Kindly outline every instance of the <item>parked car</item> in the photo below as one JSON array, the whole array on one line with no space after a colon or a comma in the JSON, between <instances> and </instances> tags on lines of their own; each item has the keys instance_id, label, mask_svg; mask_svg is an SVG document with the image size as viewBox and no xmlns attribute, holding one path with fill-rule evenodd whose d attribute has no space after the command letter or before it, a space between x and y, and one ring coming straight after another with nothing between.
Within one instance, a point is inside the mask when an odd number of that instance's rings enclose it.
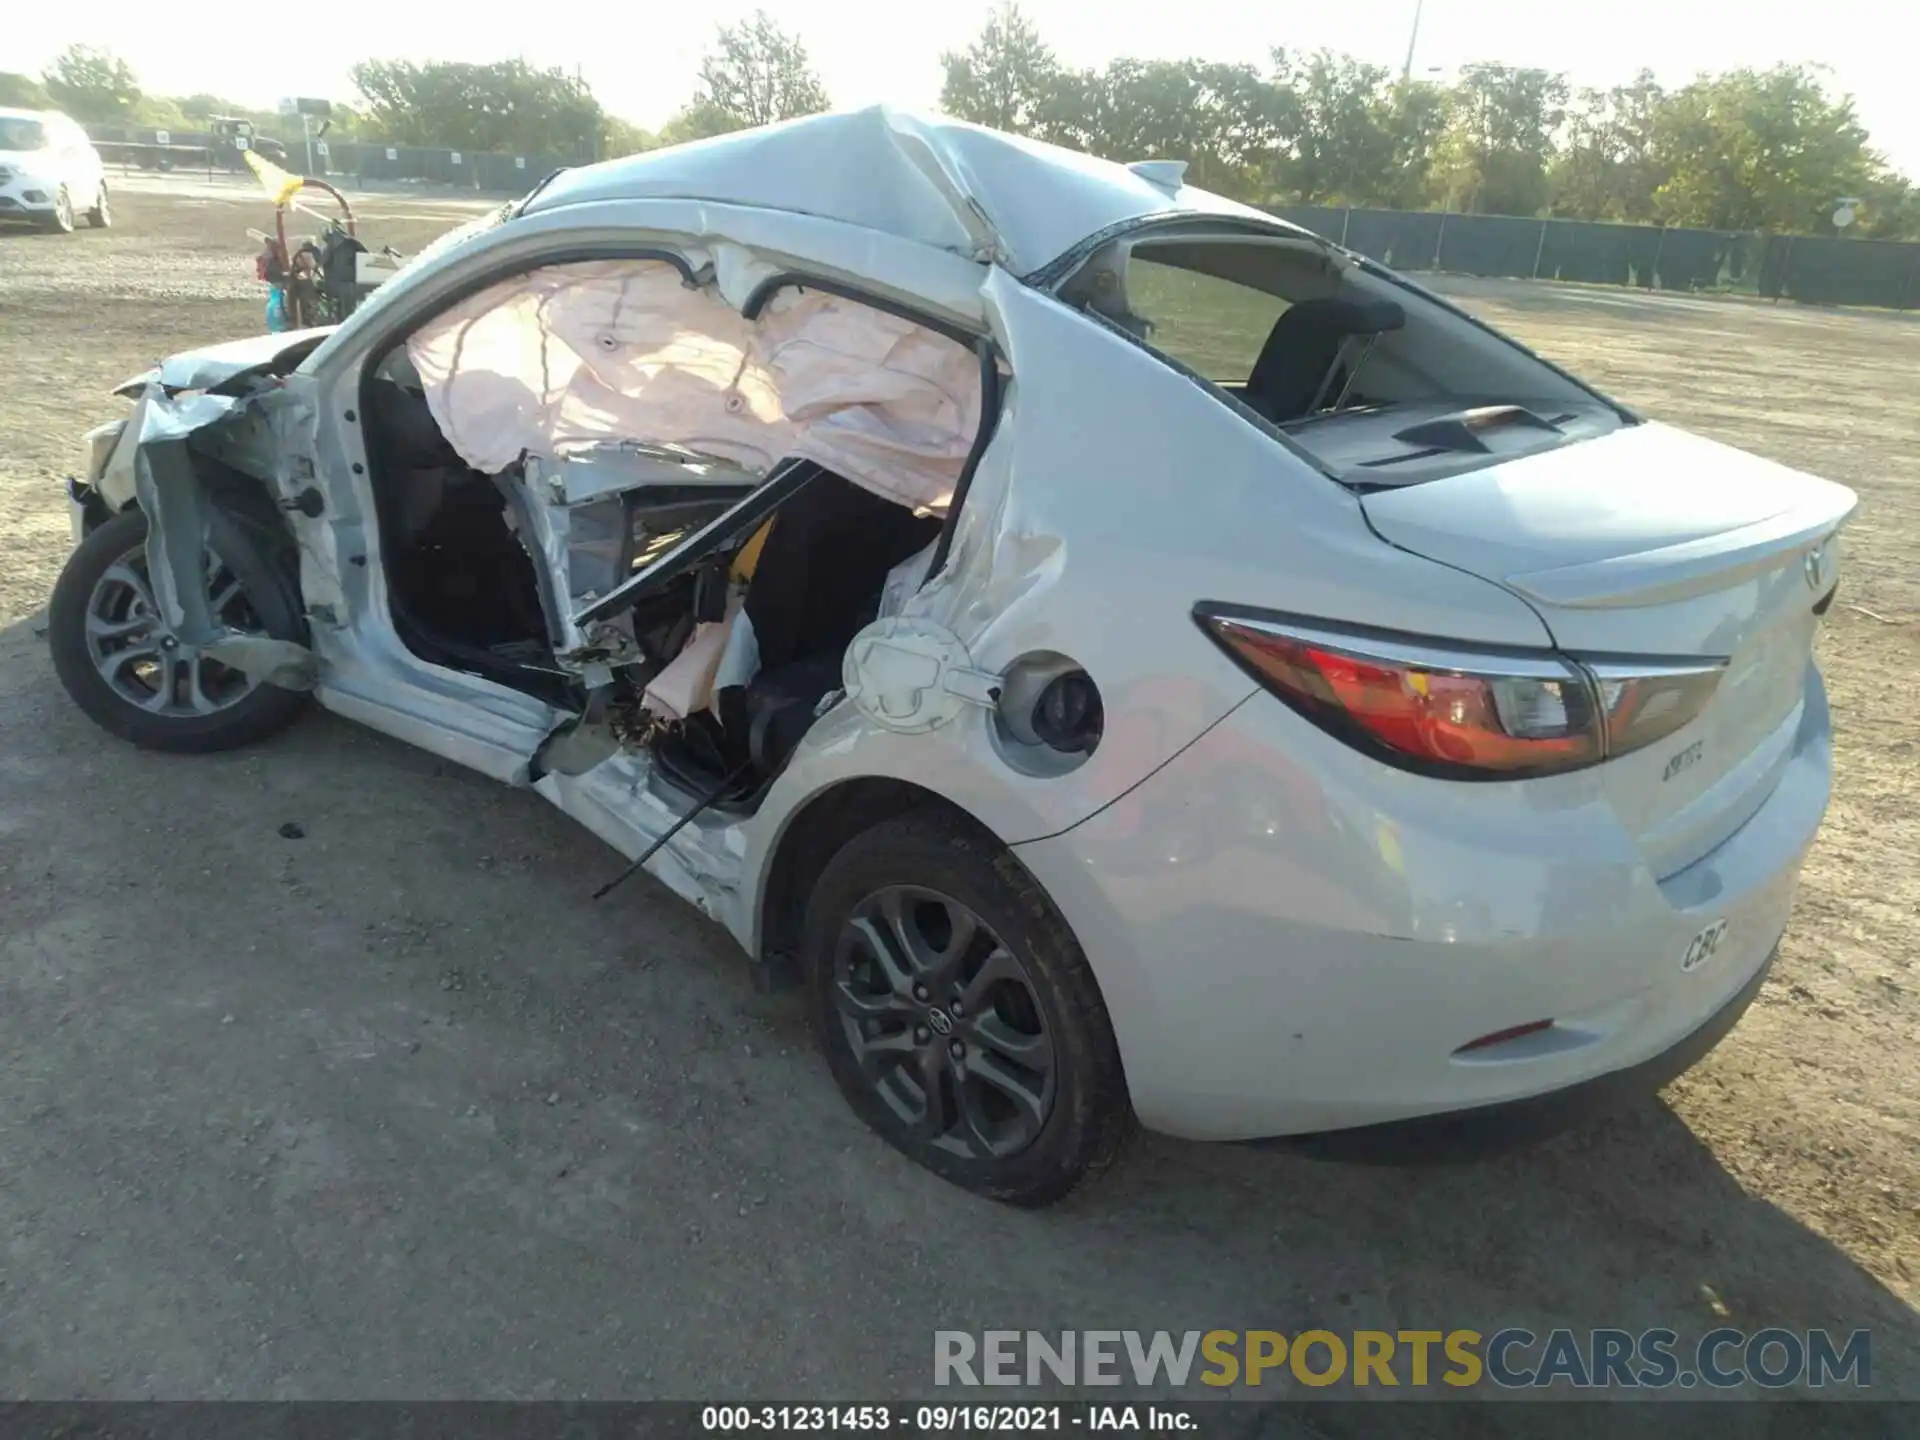
<instances>
[{"instance_id":1,"label":"parked car","mask_svg":"<svg viewBox=\"0 0 1920 1440\"><path fill-rule=\"evenodd\" d=\"M260 740L320 705L549 800L727 928L767 981L803 985L829 1070L852 1107L895 1147L954 1182L1023 1205L1050 1202L1110 1162L1133 1123L1200 1140L1283 1137L1330 1155L1389 1156L1510 1144L1664 1082L1732 1027L1765 979L1829 793L1830 719L1811 643L1833 595L1849 490L1642 418L1415 284L1282 220L1184 185L1179 164L1116 165L962 124L875 109L805 120L565 172L431 246L336 329L256 338L177 356L123 387L131 417L95 432L71 498L77 546L54 591L49 640L65 688L106 731L155 750L210 751Z\"/></svg>"},{"instance_id":2,"label":"parked car","mask_svg":"<svg viewBox=\"0 0 1920 1440\"><path fill-rule=\"evenodd\" d=\"M68 117L55 112L0 108L0 220L26 221L63 232L72 232L77 214L84 214L91 226L102 229L111 223L108 187L102 159L83 129Z\"/></svg>"}]
</instances>

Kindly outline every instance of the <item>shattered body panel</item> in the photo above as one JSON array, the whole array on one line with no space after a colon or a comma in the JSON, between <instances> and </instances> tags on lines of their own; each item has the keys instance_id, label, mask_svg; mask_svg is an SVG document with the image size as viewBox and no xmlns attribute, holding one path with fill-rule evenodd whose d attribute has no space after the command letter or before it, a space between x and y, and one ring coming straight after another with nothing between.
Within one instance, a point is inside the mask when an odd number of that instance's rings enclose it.
<instances>
[{"instance_id":1,"label":"shattered body panel","mask_svg":"<svg viewBox=\"0 0 1920 1440\"><path fill-rule=\"evenodd\" d=\"M1258 210L1179 183L1170 172L1132 170L951 119L914 116L880 105L662 149L558 176L533 198L530 215L609 198L674 198L697 195L719 203L828 219L998 266L1017 276L1029 276L1089 237L1147 217L1189 215L1249 220L1270 233L1307 234Z\"/></svg>"},{"instance_id":2,"label":"shattered body panel","mask_svg":"<svg viewBox=\"0 0 1920 1440\"><path fill-rule=\"evenodd\" d=\"M1543 1096L1657 1060L1752 998L1830 792L1830 723L1810 641L1832 593L1850 493L1652 428L1483 325L1290 225L1186 186L1176 163L1124 166L887 108L807 119L568 172L443 240L328 332L266 337L172 358L132 385L130 419L95 432L75 514L141 506L156 604L180 641L381 732L544 797L724 926L753 958L774 962L835 846L933 798L989 832L1048 896L1094 974L1136 1115L1171 1134L1232 1139L1371 1125ZM203 591L209 517L226 504L285 527L297 553L305 646L222 629ZM1155 268L1249 292L1275 316L1186 360L1148 281ZM1735 958L1674 961L1733 932Z\"/></svg>"},{"instance_id":3,"label":"shattered body panel","mask_svg":"<svg viewBox=\"0 0 1920 1440\"><path fill-rule=\"evenodd\" d=\"M297 402L276 384L259 384L243 395L171 387L167 374L231 386L254 368L231 357L201 365L179 356L148 379L135 409L105 461L97 489L110 501L129 495L148 517L147 566L156 606L179 643L262 682L294 690L311 690L319 673L311 650L293 642L237 632L215 620L205 585L207 536L213 499L195 454L219 461L266 483L275 497L289 495L300 463L286 442L307 417Z\"/></svg>"},{"instance_id":4,"label":"shattered body panel","mask_svg":"<svg viewBox=\"0 0 1920 1440\"><path fill-rule=\"evenodd\" d=\"M557 257L572 265L598 254L671 255L670 290L739 313L782 277L819 277L991 341L1006 389L998 416L982 417L975 358L940 374L938 385L961 397L935 454L949 479L912 492L918 502L941 502L982 419L994 426L943 564L900 617L949 638L976 693L930 735L889 730L845 698L815 723L757 811L745 819L706 818L677 834L649 865L757 952L766 862L790 821L813 799L852 777L898 778L943 794L1013 845L1057 834L1084 821L1176 755L1252 692L1245 675L1208 650L1197 673L1168 680L1153 659L1160 637L1125 632L1102 619L1164 568L1131 539L1147 511L1155 538L1209 552L1222 526L1250 536L1243 572L1264 573L1286 531L1283 507L1315 506L1375 550L1354 503L1196 388L1183 398L1160 365L981 256L982 247L1032 266L1054 258L1087 230L968 231L970 186L1011 197L1037 173L1016 153L1003 173L964 135L934 163L924 135L869 117L917 175L940 172L914 215L870 216L853 206L751 208L727 199L616 198L599 170L546 186L526 215L475 235L435 266L409 268L331 334L298 338L313 347L291 377L262 378L288 348L283 336L177 359L168 374L245 393L173 392L162 375L151 382L115 463L141 454L142 500L159 518L149 552L178 571L204 523L205 489L190 466L148 452L186 439L266 481L299 544L315 691L330 709L510 783L528 783L629 855L644 849L685 809L690 797L655 774L649 755L588 739L596 724L498 683L419 660L392 630L362 428L351 421L363 367L429 317L485 314L486 283ZM1064 775L1006 733L984 695L1005 667L1062 649L1097 667L1116 728L1087 763ZM1239 216L1239 207L1135 177L1066 224L1099 228L1157 213ZM557 593L571 599L569 522L564 508L530 521L525 539ZM1302 544L1295 575L1321 575L1329 606L1368 609L1349 557ZM620 656L617 638L594 632L574 612L557 637L592 688ZM1153 624L1187 638L1190 599L1169 596ZM1501 640L1537 640L1522 608ZM247 662L285 675L290 657L276 650ZM569 775L550 767L559 735L569 736ZM316 515L301 508L309 490L322 497ZM1248 520L1272 511L1271 534ZM846 466L844 446L823 452Z\"/></svg>"},{"instance_id":5,"label":"shattered body panel","mask_svg":"<svg viewBox=\"0 0 1920 1440\"><path fill-rule=\"evenodd\" d=\"M221 390L246 377L269 372L285 373L318 346L334 329L330 326L274 333L218 344L178 354L163 360L157 370L157 380L167 392Z\"/></svg>"}]
</instances>

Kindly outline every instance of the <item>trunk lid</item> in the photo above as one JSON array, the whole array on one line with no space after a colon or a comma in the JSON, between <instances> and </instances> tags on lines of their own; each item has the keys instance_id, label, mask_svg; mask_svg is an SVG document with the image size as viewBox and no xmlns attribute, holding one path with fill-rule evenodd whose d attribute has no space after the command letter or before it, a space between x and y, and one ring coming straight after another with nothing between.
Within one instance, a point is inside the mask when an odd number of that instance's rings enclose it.
<instances>
[{"instance_id":1,"label":"trunk lid","mask_svg":"<svg viewBox=\"0 0 1920 1440\"><path fill-rule=\"evenodd\" d=\"M1721 681L1698 717L1659 743L1609 760L1600 769L1616 811L1658 877L1677 872L1726 839L1765 802L1786 763L1799 722L1818 619L1838 580L1838 532L1858 503L1852 490L1670 427L1644 423L1581 443L1419 485L1367 495L1361 501L1372 526L1389 543L1502 584L1534 607L1563 651L1582 659L1725 660Z\"/></svg>"}]
</instances>

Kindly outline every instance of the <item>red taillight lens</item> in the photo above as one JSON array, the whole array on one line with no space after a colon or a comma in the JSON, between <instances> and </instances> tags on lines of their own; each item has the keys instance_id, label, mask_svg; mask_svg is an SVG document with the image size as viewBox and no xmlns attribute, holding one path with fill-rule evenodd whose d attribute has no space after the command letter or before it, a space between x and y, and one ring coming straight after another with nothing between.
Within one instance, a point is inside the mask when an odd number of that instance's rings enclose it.
<instances>
[{"instance_id":1,"label":"red taillight lens","mask_svg":"<svg viewBox=\"0 0 1920 1440\"><path fill-rule=\"evenodd\" d=\"M1559 772L1595 763L1605 756L1603 729L1585 676L1575 667L1554 657L1461 656L1403 643L1356 640L1269 622L1202 612L1201 623L1230 654L1288 704L1336 735L1402 766L1456 778L1515 778Z\"/></svg>"}]
</instances>

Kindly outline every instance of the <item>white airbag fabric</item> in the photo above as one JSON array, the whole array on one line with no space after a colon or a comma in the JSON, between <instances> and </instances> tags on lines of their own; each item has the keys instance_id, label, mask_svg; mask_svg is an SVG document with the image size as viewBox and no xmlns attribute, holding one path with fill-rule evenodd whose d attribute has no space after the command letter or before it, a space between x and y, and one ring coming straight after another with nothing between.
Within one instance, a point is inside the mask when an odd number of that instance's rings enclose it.
<instances>
[{"instance_id":1,"label":"white airbag fabric","mask_svg":"<svg viewBox=\"0 0 1920 1440\"><path fill-rule=\"evenodd\" d=\"M450 444L476 469L496 475L527 451L554 454L573 444L618 438L678 445L763 473L786 456L808 458L878 494L915 508L944 509L980 424L979 362L967 348L910 320L821 292L785 288L751 324L709 288L691 288L668 262L595 261L535 269L478 293L428 322L407 343L431 411Z\"/></svg>"},{"instance_id":2,"label":"white airbag fabric","mask_svg":"<svg viewBox=\"0 0 1920 1440\"><path fill-rule=\"evenodd\" d=\"M730 628L727 622L707 622L699 625L687 645L648 685L643 695L642 706L655 715L672 720L683 720L707 706L711 700L716 672L726 649Z\"/></svg>"}]
</instances>

